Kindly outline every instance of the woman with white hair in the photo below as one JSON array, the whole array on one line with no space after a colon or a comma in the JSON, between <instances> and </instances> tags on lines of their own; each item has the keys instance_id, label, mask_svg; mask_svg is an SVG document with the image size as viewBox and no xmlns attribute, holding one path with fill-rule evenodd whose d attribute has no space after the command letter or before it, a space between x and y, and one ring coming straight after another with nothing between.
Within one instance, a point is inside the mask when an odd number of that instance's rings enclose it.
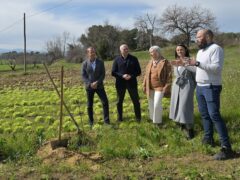
<instances>
[{"instance_id":1,"label":"woman with white hair","mask_svg":"<svg viewBox=\"0 0 240 180\"><path fill-rule=\"evenodd\" d=\"M168 97L170 96L171 88L171 78L172 80L171 66L169 62L161 55L160 48L157 46L154 46L150 47L149 51L151 58L146 68L143 84L143 90L146 95L147 95L149 107L149 112L150 118L153 122L154 124L159 125L162 123L162 99L164 96Z\"/></svg>"}]
</instances>

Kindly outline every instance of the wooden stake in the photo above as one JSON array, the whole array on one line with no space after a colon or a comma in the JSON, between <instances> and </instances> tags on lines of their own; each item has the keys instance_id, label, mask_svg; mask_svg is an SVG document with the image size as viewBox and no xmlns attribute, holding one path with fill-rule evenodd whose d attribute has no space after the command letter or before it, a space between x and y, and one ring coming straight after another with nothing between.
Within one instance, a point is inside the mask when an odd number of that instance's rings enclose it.
<instances>
[{"instance_id":1,"label":"wooden stake","mask_svg":"<svg viewBox=\"0 0 240 180\"><path fill-rule=\"evenodd\" d=\"M63 117L62 119L63 115L63 77L64 73L63 66L61 68L61 87L60 102L60 117L59 132L59 141L61 141L61 137L62 127L62 121Z\"/></svg>"},{"instance_id":2,"label":"wooden stake","mask_svg":"<svg viewBox=\"0 0 240 180\"><path fill-rule=\"evenodd\" d=\"M25 18L26 20L25 16L25 12L24 14L24 73L26 73L26 21Z\"/></svg>"},{"instance_id":3,"label":"wooden stake","mask_svg":"<svg viewBox=\"0 0 240 180\"><path fill-rule=\"evenodd\" d=\"M76 121L73 116L69 110L69 109L63 99L63 104L68 113L76 127L78 132L78 134L82 134L82 133ZM51 76L45 63L43 63L43 64L50 79L59 97L61 97L60 94L59 89L58 91L57 87L54 82Z\"/></svg>"}]
</instances>

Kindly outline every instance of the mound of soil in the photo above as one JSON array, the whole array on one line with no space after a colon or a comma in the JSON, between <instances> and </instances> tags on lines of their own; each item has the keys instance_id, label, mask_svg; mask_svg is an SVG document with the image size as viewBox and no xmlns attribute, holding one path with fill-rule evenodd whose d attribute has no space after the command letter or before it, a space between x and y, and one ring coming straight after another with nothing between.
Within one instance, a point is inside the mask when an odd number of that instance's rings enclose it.
<instances>
[{"instance_id":1,"label":"mound of soil","mask_svg":"<svg viewBox=\"0 0 240 180\"><path fill-rule=\"evenodd\" d=\"M48 165L52 165L60 163L64 163L69 165L72 166L82 163L86 163L92 167L92 170L96 170L99 168L98 167L97 163L103 159L101 155L98 153L93 152L87 153L77 152L68 150L66 147L60 147L53 149L51 145L51 141L48 141L38 150L37 155L44 161L42 162Z\"/></svg>"}]
</instances>

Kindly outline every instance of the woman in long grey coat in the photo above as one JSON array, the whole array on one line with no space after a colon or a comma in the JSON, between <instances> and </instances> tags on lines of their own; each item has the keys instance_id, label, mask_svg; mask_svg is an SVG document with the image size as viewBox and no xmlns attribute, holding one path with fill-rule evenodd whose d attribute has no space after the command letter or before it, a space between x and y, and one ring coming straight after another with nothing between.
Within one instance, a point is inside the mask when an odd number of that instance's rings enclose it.
<instances>
[{"instance_id":1,"label":"woman in long grey coat","mask_svg":"<svg viewBox=\"0 0 240 180\"><path fill-rule=\"evenodd\" d=\"M171 96L170 109L169 118L180 124L181 128L186 130L187 134L187 139L192 139L194 136L193 123L194 125L194 119L193 115L194 111L194 106L193 101L195 85L196 85L195 80L195 74L196 68L192 66L187 66L188 61L190 60L189 51L185 45L181 44L176 47L175 54L175 58L177 59L171 62L171 63L174 67L174 72L175 78L172 85L172 91Z\"/></svg>"}]
</instances>

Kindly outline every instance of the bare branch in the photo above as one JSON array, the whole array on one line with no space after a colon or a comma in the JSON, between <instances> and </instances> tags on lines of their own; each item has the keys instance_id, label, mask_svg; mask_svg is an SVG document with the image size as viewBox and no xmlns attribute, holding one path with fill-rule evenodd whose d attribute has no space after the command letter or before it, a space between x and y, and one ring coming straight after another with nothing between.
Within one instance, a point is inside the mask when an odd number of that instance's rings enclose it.
<instances>
[{"instance_id":1,"label":"bare branch","mask_svg":"<svg viewBox=\"0 0 240 180\"><path fill-rule=\"evenodd\" d=\"M146 15L136 17L135 26L138 30L139 32L138 36L140 39L144 39L145 38L140 36L144 36L144 33L148 35L149 43L149 44L151 47L153 43L153 39L154 33L157 33L160 29L160 20L157 15L153 14L147 14L149 13L145 14Z\"/></svg>"},{"instance_id":2,"label":"bare branch","mask_svg":"<svg viewBox=\"0 0 240 180\"><path fill-rule=\"evenodd\" d=\"M191 39L196 33L199 29L204 28L216 29L215 17L213 15L208 9L201 8L200 6L192 6L194 7L188 9L177 5L173 5L173 6L168 7L164 12L161 19L162 30L165 32L175 33L180 34L184 34L187 38L188 46L191 40Z\"/></svg>"}]
</instances>

